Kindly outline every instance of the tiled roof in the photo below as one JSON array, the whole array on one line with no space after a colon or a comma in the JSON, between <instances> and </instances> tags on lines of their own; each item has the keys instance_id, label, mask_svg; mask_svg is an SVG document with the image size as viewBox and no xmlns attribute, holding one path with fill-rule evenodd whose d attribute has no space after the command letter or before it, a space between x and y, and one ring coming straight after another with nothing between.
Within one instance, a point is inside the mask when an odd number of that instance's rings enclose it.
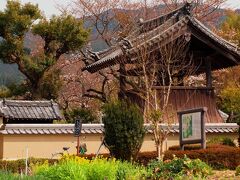
<instances>
[{"instance_id":1,"label":"tiled roof","mask_svg":"<svg viewBox=\"0 0 240 180\"><path fill-rule=\"evenodd\" d=\"M16 134L36 134L41 135L45 134L46 135L51 134L55 135L56 134L73 134L74 128L74 124L6 124L5 128L2 130L0 130L0 134L7 134L11 135ZM238 130L238 125L235 123L214 123L210 124L211 123L207 124L205 129L206 133L236 133ZM103 128L103 124L83 124L81 133L84 134L102 134L104 129ZM179 133L179 129L178 125L172 125L170 128L170 132L173 133ZM148 133L152 133L152 131L149 124L145 124ZM165 129L168 127L165 125L161 125L162 128Z\"/></svg>"},{"instance_id":2,"label":"tiled roof","mask_svg":"<svg viewBox=\"0 0 240 180\"><path fill-rule=\"evenodd\" d=\"M1 100L0 103L0 116L2 116L6 118L7 119L45 119L62 119L62 116L60 112L58 104L53 102L54 101L26 101L20 100L22 101L16 100Z\"/></svg>"},{"instance_id":3,"label":"tiled roof","mask_svg":"<svg viewBox=\"0 0 240 180\"><path fill-rule=\"evenodd\" d=\"M230 61L227 66L240 65L240 52L237 46L228 42L215 34L193 16L191 14L191 9L190 4L187 3L182 7L163 16L157 17L157 18L142 22L140 24L136 29L125 38L117 43L112 47L111 47L103 52L97 61L87 66L82 69L93 73L97 71L114 65L119 63L119 59L129 59L133 60L139 56L139 52L141 52L141 47L147 47L148 52L154 51L154 47L163 46L166 41L169 37L174 38L172 37L175 33L176 38L184 35L188 33L194 34L196 30L202 34L200 35L206 36L213 44L213 46L217 46L224 50L220 53L228 52L230 53L228 57ZM120 58L125 55L127 57ZM125 45L127 41L128 45Z\"/></svg>"}]
</instances>

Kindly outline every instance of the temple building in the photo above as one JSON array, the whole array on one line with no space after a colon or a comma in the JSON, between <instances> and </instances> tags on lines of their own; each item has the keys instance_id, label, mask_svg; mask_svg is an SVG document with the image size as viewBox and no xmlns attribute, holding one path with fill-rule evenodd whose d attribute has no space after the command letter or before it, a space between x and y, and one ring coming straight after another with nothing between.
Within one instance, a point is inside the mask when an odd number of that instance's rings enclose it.
<instances>
[{"instance_id":1,"label":"temple building","mask_svg":"<svg viewBox=\"0 0 240 180\"><path fill-rule=\"evenodd\" d=\"M127 94L132 91L132 89L128 89L124 79L127 77L140 75L133 73L137 71L133 71L127 67L140 61L138 60L144 57L141 53L144 49L148 57L159 57L159 64L163 55L160 50L163 46L171 48L169 44L177 42L183 39L187 43L186 56L181 56L186 63L191 60L188 67L195 69L190 73L184 70L176 74L176 79L181 80L191 75L206 74L206 87L193 87L185 86L184 83L171 85L171 92L169 96L169 103L173 108L175 112L187 109L190 109L202 107L207 107L208 111L207 112L206 123L222 123L224 122L217 109L216 104L216 99L212 85L212 71L218 70L235 66L240 64L240 52L237 46L223 39L214 33L194 16L192 4L186 3L181 7L167 14L145 21L141 20L129 34L118 41L112 46L105 50L100 52L96 52L88 51L86 56L89 60L90 63L83 69L91 73L94 73L109 67L114 66L119 68L120 86L120 92L123 91ZM167 84L162 84L159 80L163 71L156 72L156 83L154 87L160 96L163 95L163 90ZM137 99L132 96L127 96L131 99ZM174 122L177 123L177 115ZM167 77L164 82L168 82ZM178 43L176 46L180 46Z\"/></svg>"}]
</instances>

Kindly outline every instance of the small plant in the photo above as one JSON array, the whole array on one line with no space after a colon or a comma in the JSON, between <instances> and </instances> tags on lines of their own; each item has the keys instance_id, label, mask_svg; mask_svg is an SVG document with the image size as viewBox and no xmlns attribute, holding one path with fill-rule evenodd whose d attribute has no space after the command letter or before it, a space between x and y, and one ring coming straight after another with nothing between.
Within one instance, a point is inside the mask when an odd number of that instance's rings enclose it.
<instances>
[{"instance_id":1,"label":"small plant","mask_svg":"<svg viewBox=\"0 0 240 180\"><path fill-rule=\"evenodd\" d=\"M223 137L222 144L224 145L233 146L231 147L236 147L236 145L232 139L230 138L225 137L224 139Z\"/></svg>"},{"instance_id":2,"label":"small plant","mask_svg":"<svg viewBox=\"0 0 240 180\"><path fill-rule=\"evenodd\" d=\"M229 146L236 147L236 145L233 140L234 139L232 139L228 137L213 137L215 138L211 138L211 139L207 141L207 144L220 144Z\"/></svg>"},{"instance_id":3,"label":"small plant","mask_svg":"<svg viewBox=\"0 0 240 180\"><path fill-rule=\"evenodd\" d=\"M235 174L236 176L240 176L240 164L236 169L236 173Z\"/></svg>"},{"instance_id":4,"label":"small plant","mask_svg":"<svg viewBox=\"0 0 240 180\"><path fill-rule=\"evenodd\" d=\"M152 173L152 178L155 179L172 179L172 178L176 179L180 178L181 179L186 176L194 178L204 178L211 174L211 168L205 163L198 159L192 160L186 157L186 156L183 158L178 158L174 157L174 159L170 161L166 162L158 161L155 160L149 163L148 167Z\"/></svg>"}]
</instances>

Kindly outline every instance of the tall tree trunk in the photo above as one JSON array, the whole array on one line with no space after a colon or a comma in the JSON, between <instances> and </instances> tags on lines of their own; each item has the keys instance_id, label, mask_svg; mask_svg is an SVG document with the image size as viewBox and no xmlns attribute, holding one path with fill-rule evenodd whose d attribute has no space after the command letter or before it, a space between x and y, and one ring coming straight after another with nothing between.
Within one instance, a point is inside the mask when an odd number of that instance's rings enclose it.
<instances>
[{"instance_id":1,"label":"tall tree trunk","mask_svg":"<svg viewBox=\"0 0 240 180\"><path fill-rule=\"evenodd\" d=\"M31 91L31 99L36 100L43 98L41 96L41 94L39 85L39 81L41 80L35 80L34 82L30 82L30 87L31 85L30 89L31 87L30 93Z\"/></svg>"},{"instance_id":2,"label":"tall tree trunk","mask_svg":"<svg viewBox=\"0 0 240 180\"><path fill-rule=\"evenodd\" d=\"M163 160L163 142L159 142L157 145L157 150L158 160Z\"/></svg>"},{"instance_id":3,"label":"tall tree trunk","mask_svg":"<svg viewBox=\"0 0 240 180\"><path fill-rule=\"evenodd\" d=\"M161 147L160 143L158 144L157 145L157 152L159 162L161 159L162 161L161 154Z\"/></svg>"}]
</instances>

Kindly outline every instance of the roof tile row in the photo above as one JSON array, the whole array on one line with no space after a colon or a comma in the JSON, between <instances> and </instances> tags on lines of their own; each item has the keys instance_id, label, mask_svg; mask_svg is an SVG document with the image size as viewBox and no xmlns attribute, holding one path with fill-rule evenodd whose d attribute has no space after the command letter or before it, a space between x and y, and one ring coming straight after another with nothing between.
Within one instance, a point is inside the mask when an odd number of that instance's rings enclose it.
<instances>
[{"instance_id":1,"label":"roof tile row","mask_svg":"<svg viewBox=\"0 0 240 180\"><path fill-rule=\"evenodd\" d=\"M32 135L47 135L52 134L50 135L67 134L73 134L74 132L74 125L72 124L7 124L3 130L0 130L0 134L17 135L21 134ZM214 124L208 123L210 124L206 124L206 128L205 129L206 133L236 133L238 130L238 125L235 123L228 123L230 124L224 123ZM83 124L81 132L83 134L102 134L104 130L103 125L104 124ZM173 125L170 129L171 134L172 133L179 133L179 129L178 125ZM147 132L149 133L153 133L152 129L151 129L149 124L144 125L148 131ZM165 125L161 125L161 129L166 129L169 128Z\"/></svg>"}]
</instances>

